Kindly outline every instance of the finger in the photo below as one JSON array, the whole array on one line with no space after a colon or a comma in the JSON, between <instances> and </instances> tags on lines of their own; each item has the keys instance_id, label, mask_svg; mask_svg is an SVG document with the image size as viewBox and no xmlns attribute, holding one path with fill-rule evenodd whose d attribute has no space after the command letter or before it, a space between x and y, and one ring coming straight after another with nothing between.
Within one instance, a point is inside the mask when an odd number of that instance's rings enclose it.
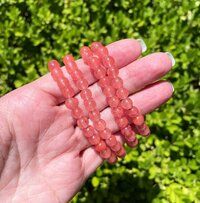
<instances>
[{"instance_id":1,"label":"finger","mask_svg":"<svg viewBox=\"0 0 200 203\"><path fill-rule=\"evenodd\" d=\"M154 84L147 87L143 90L142 91L135 94L130 97L133 101L135 106L137 106L141 111L144 114L148 113L152 111L157 108L164 103L172 96L173 92L173 87L171 83L167 82L158 82ZM90 176L102 162L102 160L96 153L92 148L87 148L84 152L82 156L83 163L85 167L85 173L86 177ZM106 122L108 127L114 132L118 131L119 130L114 120L114 118L110 110L110 108L107 108L101 113L102 117Z\"/></svg>"},{"instance_id":2,"label":"finger","mask_svg":"<svg viewBox=\"0 0 200 203\"><path fill-rule=\"evenodd\" d=\"M107 47L111 56L113 56L116 62L116 65L120 68L121 68L130 63L139 57L142 51L142 45L141 41L132 39L125 39L109 44ZM54 97L54 99L56 98L58 103L62 102L64 98L63 97L59 89L56 84L53 80L50 74L46 74L46 75L40 78L34 82L34 85L43 91ZM83 63L82 59L80 59L76 61L80 69L84 74L85 78L89 81L89 85L95 82L95 80L91 72L89 67ZM65 75L70 81L74 88L77 93L78 91L75 87L74 83L71 80L71 78L66 71L64 67L62 67L63 71Z\"/></svg>"}]
</instances>

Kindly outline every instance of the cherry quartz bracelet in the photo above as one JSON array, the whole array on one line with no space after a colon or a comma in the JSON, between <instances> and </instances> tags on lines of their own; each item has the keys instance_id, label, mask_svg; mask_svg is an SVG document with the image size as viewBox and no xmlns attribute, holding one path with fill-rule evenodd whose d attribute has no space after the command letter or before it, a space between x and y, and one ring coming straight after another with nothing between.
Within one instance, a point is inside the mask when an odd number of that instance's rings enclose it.
<instances>
[{"instance_id":1,"label":"cherry quartz bracelet","mask_svg":"<svg viewBox=\"0 0 200 203\"><path fill-rule=\"evenodd\" d=\"M51 60L48 64L49 69L54 80L58 85L58 86L66 100L65 104L68 109L72 111L72 115L76 120L77 118L77 124L84 132L84 134L87 139L89 143L95 146L95 149L103 159L108 159L109 164L110 163L114 163L116 161L116 157L112 153L111 155L111 150L107 147L104 141L100 140L100 138L99 137L95 135L95 131L93 127L89 125L89 123L88 119L84 114L83 110L79 107L79 104L78 99L73 97L75 93L68 80L64 75L61 69L59 63L55 60Z\"/></svg>"},{"instance_id":2,"label":"cherry quartz bracelet","mask_svg":"<svg viewBox=\"0 0 200 203\"><path fill-rule=\"evenodd\" d=\"M95 129L99 134L99 136L97 133L91 137L89 139L93 138L92 142L89 142L94 145L94 144L98 146L98 144L104 143L103 146L105 146L105 143L108 147L107 151L103 150L100 151L100 155L102 158L109 158L108 160L109 163L113 163L117 161L117 159L116 155L120 157L124 156L125 150L121 144L117 141L114 135L112 135L110 129L106 128L106 122L100 117L100 113L98 109L97 108L95 100L92 97L92 93L90 89L88 87L89 85L83 74L78 68L77 64L76 64L74 59L72 55L68 55L63 58L63 61L68 72L71 76L77 88L81 91L80 95L84 103L86 109L89 113L89 117L92 121ZM120 146L120 148L116 148L115 145ZM111 155L108 157L108 151ZM106 142L102 141L103 138ZM112 151L109 150L111 149Z\"/></svg>"}]
</instances>

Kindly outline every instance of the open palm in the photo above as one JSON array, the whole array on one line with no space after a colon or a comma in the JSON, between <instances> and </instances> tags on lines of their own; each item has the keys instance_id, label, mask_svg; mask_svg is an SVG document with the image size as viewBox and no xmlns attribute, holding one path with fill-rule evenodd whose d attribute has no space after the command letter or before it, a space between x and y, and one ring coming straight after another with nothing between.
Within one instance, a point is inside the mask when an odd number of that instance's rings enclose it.
<instances>
[{"instance_id":1,"label":"open palm","mask_svg":"<svg viewBox=\"0 0 200 203\"><path fill-rule=\"evenodd\" d=\"M0 202L65 202L70 200L76 193L87 179L96 169L102 162L102 160L89 145L83 135L81 130L77 127L69 112L63 104L64 100L56 84L52 79L49 73L39 79L20 88L11 92L0 99L0 198ZM157 81L170 70L173 62L167 53L155 53L142 58L138 59L142 51L141 45L138 40L126 39L108 45L109 52L114 58L120 69L120 75L123 79L125 85L131 93L130 97L143 114L150 112L161 105L171 97L173 90L172 85L167 81ZM117 126L106 103L105 98L90 72L89 68L83 64L82 60L78 60L77 63L79 67L84 73L91 86L90 86L98 106L101 111L102 117L106 121L109 128L115 132L120 140ZM64 73L71 81L69 76L63 68ZM76 88L77 96L79 98L78 90Z\"/></svg>"}]
</instances>

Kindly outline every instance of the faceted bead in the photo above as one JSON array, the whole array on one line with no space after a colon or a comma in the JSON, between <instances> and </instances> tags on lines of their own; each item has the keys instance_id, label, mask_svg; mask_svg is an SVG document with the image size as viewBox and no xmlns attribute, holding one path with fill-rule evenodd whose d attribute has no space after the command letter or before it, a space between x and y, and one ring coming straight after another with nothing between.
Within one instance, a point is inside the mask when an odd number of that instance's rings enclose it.
<instances>
[{"instance_id":1,"label":"faceted bead","mask_svg":"<svg viewBox=\"0 0 200 203\"><path fill-rule=\"evenodd\" d=\"M120 150L122 145L118 142L112 147L112 149L115 153L116 152Z\"/></svg>"},{"instance_id":2,"label":"faceted bead","mask_svg":"<svg viewBox=\"0 0 200 203\"><path fill-rule=\"evenodd\" d=\"M92 57L91 56L88 60L88 63L91 69L95 71L96 70L99 68L101 68L101 62L99 58L95 56Z\"/></svg>"},{"instance_id":3,"label":"faceted bead","mask_svg":"<svg viewBox=\"0 0 200 203\"><path fill-rule=\"evenodd\" d=\"M98 134L95 134L91 136L91 138L90 136L88 140L91 145L95 145L99 144L100 140L100 138Z\"/></svg>"},{"instance_id":4,"label":"faceted bead","mask_svg":"<svg viewBox=\"0 0 200 203\"><path fill-rule=\"evenodd\" d=\"M95 109L93 111L89 112L89 118L94 122L99 120L100 118L100 114L99 110Z\"/></svg>"},{"instance_id":5,"label":"faceted bead","mask_svg":"<svg viewBox=\"0 0 200 203\"><path fill-rule=\"evenodd\" d=\"M122 108L126 110L131 109L131 108L133 104L132 100L131 99L127 97L128 98L123 99L120 104Z\"/></svg>"},{"instance_id":6,"label":"faceted bead","mask_svg":"<svg viewBox=\"0 0 200 203\"><path fill-rule=\"evenodd\" d=\"M91 45L91 49L94 53L103 58L104 57L108 55L108 51L106 47L105 47L99 42L93 42Z\"/></svg>"},{"instance_id":7,"label":"faceted bead","mask_svg":"<svg viewBox=\"0 0 200 203\"><path fill-rule=\"evenodd\" d=\"M93 99L92 97L90 100L85 100L84 103L85 106L88 111L92 111L96 109L96 103Z\"/></svg>"},{"instance_id":8,"label":"faceted bead","mask_svg":"<svg viewBox=\"0 0 200 203\"><path fill-rule=\"evenodd\" d=\"M70 109L73 109L78 107L78 99L76 98L72 98L74 97L67 99L65 102L66 107Z\"/></svg>"},{"instance_id":9,"label":"faceted bead","mask_svg":"<svg viewBox=\"0 0 200 203\"><path fill-rule=\"evenodd\" d=\"M122 146L120 150L116 152L117 156L121 157L125 157L126 153L126 152L123 146Z\"/></svg>"},{"instance_id":10,"label":"faceted bead","mask_svg":"<svg viewBox=\"0 0 200 203\"><path fill-rule=\"evenodd\" d=\"M98 79L104 78L106 74L106 70L102 67L100 67L95 70L94 71L94 76Z\"/></svg>"},{"instance_id":11,"label":"faceted bead","mask_svg":"<svg viewBox=\"0 0 200 203\"><path fill-rule=\"evenodd\" d=\"M104 93L106 97L113 97L115 94L115 89L113 87L109 86L107 88L106 86L103 90L103 94Z\"/></svg>"},{"instance_id":12,"label":"faceted bead","mask_svg":"<svg viewBox=\"0 0 200 203\"><path fill-rule=\"evenodd\" d=\"M110 68L115 67L115 63L114 59L110 56L106 55L108 56L104 56L102 60L103 64L106 68Z\"/></svg>"},{"instance_id":13,"label":"faceted bead","mask_svg":"<svg viewBox=\"0 0 200 203\"><path fill-rule=\"evenodd\" d=\"M87 100L91 99L92 95L92 94L91 90L87 89L85 89L81 91L80 95L83 100Z\"/></svg>"},{"instance_id":14,"label":"faceted bead","mask_svg":"<svg viewBox=\"0 0 200 203\"><path fill-rule=\"evenodd\" d=\"M127 98L129 94L129 91L125 88L121 87L123 88L119 88L116 92L116 96L117 94L118 98L123 99Z\"/></svg>"},{"instance_id":15,"label":"faceted bead","mask_svg":"<svg viewBox=\"0 0 200 203\"><path fill-rule=\"evenodd\" d=\"M107 147L105 150L100 151L100 155L103 159L107 159L111 156L111 152L110 148Z\"/></svg>"},{"instance_id":16,"label":"faceted bead","mask_svg":"<svg viewBox=\"0 0 200 203\"><path fill-rule=\"evenodd\" d=\"M51 70L51 75L55 82L56 81L57 82L60 78L64 77L64 76L60 68L59 69L55 68L56 69Z\"/></svg>"},{"instance_id":17,"label":"faceted bead","mask_svg":"<svg viewBox=\"0 0 200 203\"><path fill-rule=\"evenodd\" d=\"M76 63L73 59L73 61L67 61L67 63L63 62L65 63L65 67L67 71L71 74L74 73L72 72L78 70L78 68Z\"/></svg>"},{"instance_id":18,"label":"faceted bead","mask_svg":"<svg viewBox=\"0 0 200 203\"><path fill-rule=\"evenodd\" d=\"M73 80L75 81L79 81L83 76L82 72L79 70L71 70L73 71L69 72L72 77Z\"/></svg>"},{"instance_id":19,"label":"faceted bead","mask_svg":"<svg viewBox=\"0 0 200 203\"><path fill-rule=\"evenodd\" d=\"M106 126L106 122L102 119L98 119L100 120L94 122L94 127L96 130L101 131L105 130Z\"/></svg>"},{"instance_id":20,"label":"faceted bead","mask_svg":"<svg viewBox=\"0 0 200 203\"><path fill-rule=\"evenodd\" d=\"M100 87L103 87L101 88L106 87L110 85L110 79L107 77L103 77L105 78L101 78L98 83Z\"/></svg>"},{"instance_id":21,"label":"faceted bead","mask_svg":"<svg viewBox=\"0 0 200 203\"><path fill-rule=\"evenodd\" d=\"M107 100L110 107L112 108L117 107L120 101L119 101L118 97L114 96L113 97L109 97Z\"/></svg>"},{"instance_id":22,"label":"faceted bead","mask_svg":"<svg viewBox=\"0 0 200 203\"><path fill-rule=\"evenodd\" d=\"M70 85L68 79L64 77L60 78L59 78L58 82L57 80L58 85L61 90L64 89L69 89Z\"/></svg>"},{"instance_id":23,"label":"faceted bead","mask_svg":"<svg viewBox=\"0 0 200 203\"><path fill-rule=\"evenodd\" d=\"M108 163L113 164L117 162L117 155L116 157L115 153L112 152L110 158L108 159Z\"/></svg>"},{"instance_id":24,"label":"faceted bead","mask_svg":"<svg viewBox=\"0 0 200 203\"><path fill-rule=\"evenodd\" d=\"M107 128L105 129L104 130L100 132L100 137L103 139L108 139L111 135L111 130Z\"/></svg>"},{"instance_id":25,"label":"faceted bead","mask_svg":"<svg viewBox=\"0 0 200 203\"><path fill-rule=\"evenodd\" d=\"M82 58L84 62L84 63L88 64L88 60L93 54L89 47L85 46L84 46L80 49L80 53Z\"/></svg>"},{"instance_id":26,"label":"faceted bead","mask_svg":"<svg viewBox=\"0 0 200 203\"><path fill-rule=\"evenodd\" d=\"M92 42L91 46L91 50L94 52L98 52L96 51L103 46L100 42Z\"/></svg>"},{"instance_id":27,"label":"faceted bead","mask_svg":"<svg viewBox=\"0 0 200 203\"><path fill-rule=\"evenodd\" d=\"M116 121L119 127L119 128L123 129L124 128L128 125L128 119L125 117L123 117L116 120Z\"/></svg>"},{"instance_id":28,"label":"faceted bead","mask_svg":"<svg viewBox=\"0 0 200 203\"><path fill-rule=\"evenodd\" d=\"M66 64L70 62L75 61L73 56L70 54L63 57L63 63Z\"/></svg>"},{"instance_id":29,"label":"faceted bead","mask_svg":"<svg viewBox=\"0 0 200 203\"><path fill-rule=\"evenodd\" d=\"M117 78L113 78L111 82L112 87L116 88L117 89L121 88L123 85L123 80L119 77L115 77Z\"/></svg>"},{"instance_id":30,"label":"faceted bead","mask_svg":"<svg viewBox=\"0 0 200 203\"><path fill-rule=\"evenodd\" d=\"M136 137L135 134L133 134L129 136L125 136L125 139L128 141L126 142L131 142L135 141Z\"/></svg>"},{"instance_id":31,"label":"faceted bead","mask_svg":"<svg viewBox=\"0 0 200 203\"><path fill-rule=\"evenodd\" d=\"M95 147L95 150L99 152L106 149L107 148L105 143L102 139Z\"/></svg>"},{"instance_id":32,"label":"faceted bead","mask_svg":"<svg viewBox=\"0 0 200 203\"><path fill-rule=\"evenodd\" d=\"M108 76L112 78L114 78L118 76L119 72L118 68L112 67L108 69L107 72Z\"/></svg>"},{"instance_id":33,"label":"faceted bead","mask_svg":"<svg viewBox=\"0 0 200 203\"><path fill-rule=\"evenodd\" d=\"M141 114L136 117L132 119L132 122L137 126L139 126L143 124L144 122L144 116Z\"/></svg>"},{"instance_id":34,"label":"faceted bead","mask_svg":"<svg viewBox=\"0 0 200 203\"><path fill-rule=\"evenodd\" d=\"M84 129L88 127L89 123L88 118L84 116L82 117L77 120L77 125L80 127L78 128Z\"/></svg>"},{"instance_id":35,"label":"faceted bead","mask_svg":"<svg viewBox=\"0 0 200 203\"><path fill-rule=\"evenodd\" d=\"M127 142L127 145L132 148L136 147L137 146L139 141L138 141L137 137L133 142Z\"/></svg>"},{"instance_id":36,"label":"faceted bead","mask_svg":"<svg viewBox=\"0 0 200 203\"><path fill-rule=\"evenodd\" d=\"M87 80L83 78L79 80L76 82L76 85L79 90L83 90L87 88L88 88L89 85Z\"/></svg>"},{"instance_id":37,"label":"faceted bead","mask_svg":"<svg viewBox=\"0 0 200 203\"><path fill-rule=\"evenodd\" d=\"M127 125L126 127L121 130L121 133L125 136L131 136L133 132L134 134L134 131L133 131L130 125Z\"/></svg>"},{"instance_id":38,"label":"faceted bead","mask_svg":"<svg viewBox=\"0 0 200 203\"><path fill-rule=\"evenodd\" d=\"M139 133L140 134L144 136L149 136L150 134L150 130L148 126L144 123L144 125L143 123L144 127L142 129L139 125L137 129L138 129Z\"/></svg>"},{"instance_id":39,"label":"faceted bead","mask_svg":"<svg viewBox=\"0 0 200 203\"><path fill-rule=\"evenodd\" d=\"M60 63L59 65L58 61L54 60L52 60L48 62L48 67L50 72L52 72L52 70L56 69L60 69Z\"/></svg>"},{"instance_id":40,"label":"faceted bead","mask_svg":"<svg viewBox=\"0 0 200 203\"><path fill-rule=\"evenodd\" d=\"M117 141L114 135L112 135L107 139L106 140L106 144L111 147L115 145L116 145Z\"/></svg>"},{"instance_id":41,"label":"faceted bead","mask_svg":"<svg viewBox=\"0 0 200 203\"><path fill-rule=\"evenodd\" d=\"M123 116L124 112L124 111L122 107L119 106L115 108L111 108L113 109L111 110L115 118L121 118Z\"/></svg>"},{"instance_id":42,"label":"faceted bead","mask_svg":"<svg viewBox=\"0 0 200 203\"><path fill-rule=\"evenodd\" d=\"M139 115L139 111L137 107L133 106L128 112L128 116L132 118L137 117Z\"/></svg>"},{"instance_id":43,"label":"faceted bead","mask_svg":"<svg viewBox=\"0 0 200 203\"><path fill-rule=\"evenodd\" d=\"M82 109L78 107L72 110L72 115L75 119L79 119L80 118L84 115Z\"/></svg>"},{"instance_id":44,"label":"faceted bead","mask_svg":"<svg viewBox=\"0 0 200 203\"><path fill-rule=\"evenodd\" d=\"M74 90L72 88L68 87L69 88L61 88L63 89L60 88L61 91L63 96L67 99L72 98L74 95Z\"/></svg>"},{"instance_id":45,"label":"faceted bead","mask_svg":"<svg viewBox=\"0 0 200 203\"><path fill-rule=\"evenodd\" d=\"M88 138L94 135L95 134L95 130L94 130L93 126L89 126L83 130L83 132L86 138L87 137Z\"/></svg>"}]
</instances>

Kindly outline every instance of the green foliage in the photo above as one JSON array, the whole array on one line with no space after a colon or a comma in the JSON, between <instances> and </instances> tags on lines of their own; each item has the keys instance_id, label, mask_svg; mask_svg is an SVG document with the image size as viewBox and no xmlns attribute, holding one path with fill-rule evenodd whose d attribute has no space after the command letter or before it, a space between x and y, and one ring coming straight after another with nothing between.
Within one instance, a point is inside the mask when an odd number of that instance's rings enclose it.
<instances>
[{"instance_id":1,"label":"green foliage","mask_svg":"<svg viewBox=\"0 0 200 203\"><path fill-rule=\"evenodd\" d=\"M141 1L137 0L71 0L62 1L56 0L52 1L26 0L0 0L0 94L2 95L9 91L35 79L47 72L47 61L51 58L61 58L65 53L70 52L77 55L79 47L95 40L99 40L106 44L122 38L143 38L148 45L148 53L158 51L170 51L176 59L176 65L166 78L173 82L175 89L174 97L162 108L147 117L153 133L149 139L140 138L140 144L137 150L130 150L125 159L113 166L103 165L86 184L80 193L74 198L72 202L116 202L142 202L165 203L200 202L200 148L200 121L199 81L200 53L199 49L200 41L199 25L200 0L145 0Z\"/></svg>"}]
</instances>

